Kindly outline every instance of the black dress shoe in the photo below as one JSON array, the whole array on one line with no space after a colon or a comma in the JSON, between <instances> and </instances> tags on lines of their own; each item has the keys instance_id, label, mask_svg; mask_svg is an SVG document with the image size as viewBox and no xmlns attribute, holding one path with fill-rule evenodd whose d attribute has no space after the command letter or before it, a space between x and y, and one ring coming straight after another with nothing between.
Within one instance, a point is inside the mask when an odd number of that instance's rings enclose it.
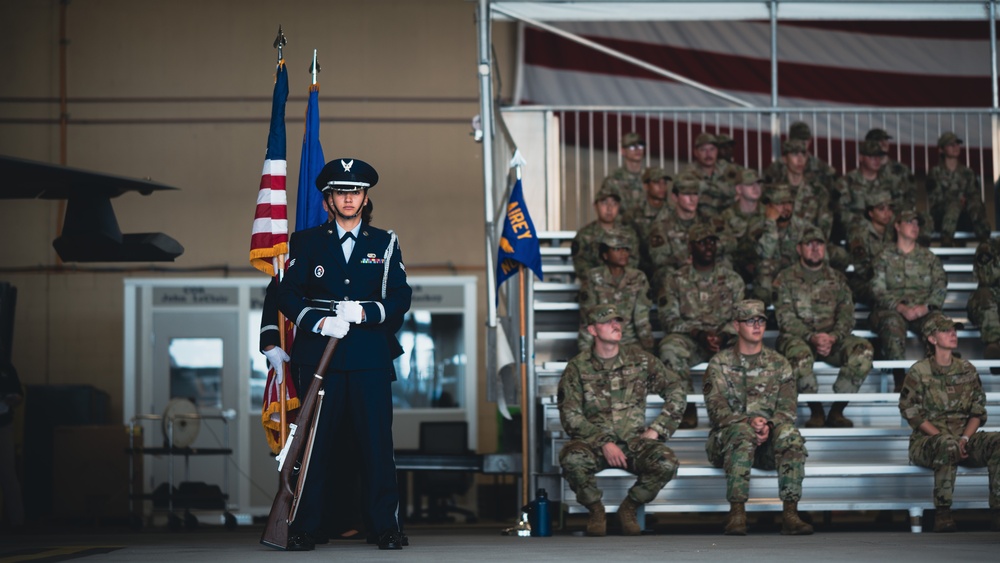
<instances>
[{"instance_id":1,"label":"black dress shoe","mask_svg":"<svg viewBox=\"0 0 1000 563\"><path fill-rule=\"evenodd\" d=\"M368 534L366 537L366 544L373 545L379 542L379 537L373 534ZM403 547L409 546L408 536L405 533L399 532L401 539L401 543ZM359 538L351 538L354 539L361 539Z\"/></svg>"},{"instance_id":2,"label":"black dress shoe","mask_svg":"<svg viewBox=\"0 0 1000 563\"><path fill-rule=\"evenodd\" d=\"M398 550L403 548L403 536L400 532L392 531L387 531L380 536L378 542L378 548L381 550Z\"/></svg>"},{"instance_id":3,"label":"black dress shoe","mask_svg":"<svg viewBox=\"0 0 1000 563\"><path fill-rule=\"evenodd\" d=\"M312 537L305 533L293 534L288 538L287 551L311 551L315 549L315 543Z\"/></svg>"}]
</instances>

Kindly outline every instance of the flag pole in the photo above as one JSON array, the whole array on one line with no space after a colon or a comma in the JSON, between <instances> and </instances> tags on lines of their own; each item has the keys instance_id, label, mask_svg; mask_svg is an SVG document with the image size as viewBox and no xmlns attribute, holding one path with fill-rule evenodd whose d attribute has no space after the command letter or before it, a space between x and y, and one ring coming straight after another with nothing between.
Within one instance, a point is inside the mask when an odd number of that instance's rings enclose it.
<instances>
[{"instance_id":1,"label":"flag pole","mask_svg":"<svg viewBox=\"0 0 1000 563\"><path fill-rule=\"evenodd\" d=\"M291 376L289 366L282 366L284 375L279 386L280 422L279 440L283 447L288 438L287 387L287 377ZM279 30L272 46L277 49L277 65L283 64L283 47L287 42L279 23ZM279 308L278 316L279 342L282 350L287 353L286 344L286 320ZM285 266L285 254L279 254L277 258L277 268L274 275L280 283Z\"/></svg>"},{"instance_id":2,"label":"flag pole","mask_svg":"<svg viewBox=\"0 0 1000 563\"><path fill-rule=\"evenodd\" d=\"M317 83L317 75L321 70L317 57L317 51L315 48L314 51L312 61L309 71L312 76L312 84L314 87Z\"/></svg>"},{"instance_id":3,"label":"flag pole","mask_svg":"<svg viewBox=\"0 0 1000 563\"><path fill-rule=\"evenodd\" d=\"M280 410L280 442L283 447L288 437L287 404L287 378L291 376L290 369L290 364L281 366L285 375L282 379L279 388L280 400L279 398ZM286 320L279 308L278 315L279 341L280 348L287 353L286 342ZM278 262L278 267L274 275L280 283L285 266L285 257L282 253L277 256Z\"/></svg>"},{"instance_id":4,"label":"flag pole","mask_svg":"<svg viewBox=\"0 0 1000 563\"><path fill-rule=\"evenodd\" d=\"M519 285L519 310L520 332L520 378L521 392L520 397L521 419L522 475L522 506L528 505L529 499L529 478L528 423L528 398L526 344L525 293L525 279L524 266L520 265L518 269Z\"/></svg>"}]
</instances>

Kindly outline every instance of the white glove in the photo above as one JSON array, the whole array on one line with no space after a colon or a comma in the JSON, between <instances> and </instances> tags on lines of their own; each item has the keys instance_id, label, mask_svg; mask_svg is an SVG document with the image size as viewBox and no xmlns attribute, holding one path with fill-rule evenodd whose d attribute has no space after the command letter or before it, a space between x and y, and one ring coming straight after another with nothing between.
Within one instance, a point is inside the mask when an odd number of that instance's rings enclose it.
<instances>
[{"instance_id":1,"label":"white glove","mask_svg":"<svg viewBox=\"0 0 1000 563\"><path fill-rule=\"evenodd\" d=\"M356 301L344 301L337 304L337 316L347 322L355 324L361 323L363 318L363 309L360 303Z\"/></svg>"},{"instance_id":2,"label":"white glove","mask_svg":"<svg viewBox=\"0 0 1000 563\"><path fill-rule=\"evenodd\" d=\"M350 326L348 322L341 318L336 316L325 317L323 324L320 330L321 334L325 336L341 339L348 333Z\"/></svg>"},{"instance_id":3,"label":"white glove","mask_svg":"<svg viewBox=\"0 0 1000 563\"><path fill-rule=\"evenodd\" d=\"M263 352L271 366L275 370L276 383L280 385L282 383L284 374L284 363L290 360L290 358L286 352L279 347L274 347Z\"/></svg>"}]
</instances>

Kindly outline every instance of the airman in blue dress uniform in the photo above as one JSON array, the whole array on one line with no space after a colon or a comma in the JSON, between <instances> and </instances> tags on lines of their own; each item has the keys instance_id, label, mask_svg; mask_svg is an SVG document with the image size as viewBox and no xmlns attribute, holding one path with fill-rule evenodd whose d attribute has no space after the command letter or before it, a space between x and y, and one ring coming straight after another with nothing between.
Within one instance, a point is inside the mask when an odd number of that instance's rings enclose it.
<instances>
[{"instance_id":1,"label":"airman in blue dress uniform","mask_svg":"<svg viewBox=\"0 0 1000 563\"><path fill-rule=\"evenodd\" d=\"M341 339L323 381L325 397L317 426L309 472L296 517L290 527L289 550L311 550L315 546L312 535L320 528L325 486L326 464L360 462L367 477L366 497L369 519L380 549L401 549L406 542L399 523L399 498L393 454L391 382L395 379L393 360L403 352L395 336L410 306L412 291L408 284L399 244L393 232L375 228L363 219L371 208L367 192L379 181L375 168L359 159L343 158L330 161L317 176L316 185L324 194L324 203L334 214L334 220L315 228L293 233L289 263L279 289L279 308L298 328L291 355L293 364L309 374L314 373L330 336ZM336 438L337 429L350 421L361 445L360 459L342 459Z\"/></svg>"}]
</instances>

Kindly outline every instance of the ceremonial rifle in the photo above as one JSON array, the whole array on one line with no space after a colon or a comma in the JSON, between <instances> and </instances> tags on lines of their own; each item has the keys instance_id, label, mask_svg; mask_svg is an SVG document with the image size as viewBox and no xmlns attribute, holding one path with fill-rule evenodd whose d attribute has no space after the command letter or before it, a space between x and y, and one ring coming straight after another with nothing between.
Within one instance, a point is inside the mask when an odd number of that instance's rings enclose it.
<instances>
[{"instance_id":1,"label":"ceremonial rifle","mask_svg":"<svg viewBox=\"0 0 1000 563\"><path fill-rule=\"evenodd\" d=\"M299 414L281 454L279 487L271 507L267 523L260 539L261 544L281 550L287 550L289 526L291 522L293 506L297 505L297 494L301 492L305 477L305 466L298 478L300 482L297 488L293 480L308 447L312 447L313 441L310 430L314 427L314 418L318 412L319 402L319 392L323 385L323 376L326 372L339 339L331 337L324 351L314 376L315 381L311 384L299 410ZM302 429L303 435L296 435L298 429Z\"/></svg>"}]
</instances>

